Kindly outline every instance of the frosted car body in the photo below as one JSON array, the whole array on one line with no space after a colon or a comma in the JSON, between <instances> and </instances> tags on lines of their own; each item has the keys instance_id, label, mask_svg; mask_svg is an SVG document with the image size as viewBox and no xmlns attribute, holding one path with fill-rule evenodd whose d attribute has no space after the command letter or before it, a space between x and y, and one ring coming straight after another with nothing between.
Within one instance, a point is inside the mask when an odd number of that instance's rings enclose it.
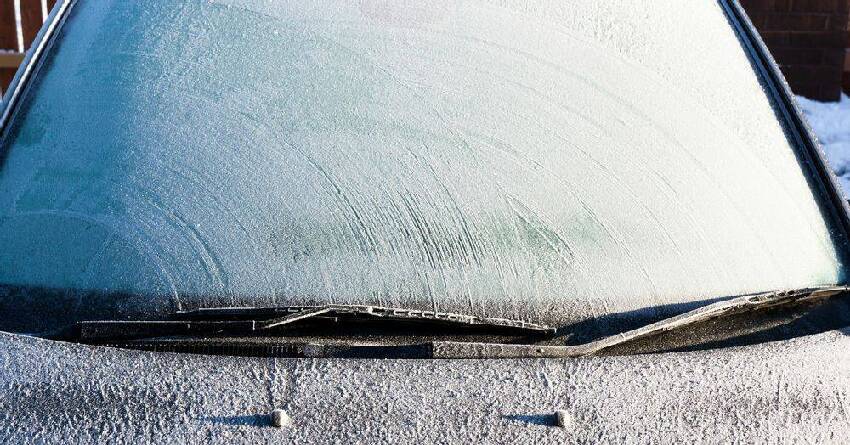
<instances>
[{"instance_id":1,"label":"frosted car body","mask_svg":"<svg viewBox=\"0 0 850 445\"><path fill-rule=\"evenodd\" d=\"M779 342L711 351L559 360L362 360L279 359L151 353L51 342L32 337L0 334L0 392L0 438L13 443L101 443L105 442L194 443L414 443L667 443L792 442L843 443L848 433L847 405L850 382L849 338L844 330ZM272 428L267 414L279 406L292 416L291 428ZM571 429L554 427L554 410L567 409L575 421Z\"/></svg>"}]
</instances>

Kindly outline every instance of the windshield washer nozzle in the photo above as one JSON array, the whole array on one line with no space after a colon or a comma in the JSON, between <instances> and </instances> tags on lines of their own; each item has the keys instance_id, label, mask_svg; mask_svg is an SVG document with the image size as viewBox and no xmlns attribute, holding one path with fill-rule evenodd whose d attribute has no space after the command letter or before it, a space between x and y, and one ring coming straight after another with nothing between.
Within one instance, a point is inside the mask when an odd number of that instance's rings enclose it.
<instances>
[{"instance_id":1,"label":"windshield washer nozzle","mask_svg":"<svg viewBox=\"0 0 850 445\"><path fill-rule=\"evenodd\" d=\"M555 411L555 425L562 428L568 429L572 427L573 423L573 419L571 414L566 410L560 409Z\"/></svg>"},{"instance_id":2,"label":"windshield washer nozzle","mask_svg":"<svg viewBox=\"0 0 850 445\"><path fill-rule=\"evenodd\" d=\"M288 426L293 422L290 417L283 409L275 409L270 413L271 422L274 427L280 428Z\"/></svg>"}]
</instances>

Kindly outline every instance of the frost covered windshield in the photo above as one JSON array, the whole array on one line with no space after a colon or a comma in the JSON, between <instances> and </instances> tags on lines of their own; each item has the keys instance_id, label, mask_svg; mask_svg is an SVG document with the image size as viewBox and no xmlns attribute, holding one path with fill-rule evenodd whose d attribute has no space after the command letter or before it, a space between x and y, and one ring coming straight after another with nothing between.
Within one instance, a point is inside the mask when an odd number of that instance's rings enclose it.
<instances>
[{"instance_id":1,"label":"frost covered windshield","mask_svg":"<svg viewBox=\"0 0 850 445\"><path fill-rule=\"evenodd\" d=\"M5 315L44 306L68 320L86 319L103 307L123 316L207 307L313 304L371 304L563 323L651 308L694 304L747 293L845 283L844 243L798 158L798 152L721 5L711 0L473 1L458 2L202 0L159 1L81 0L72 6L3 141L0 179L0 298Z\"/></svg>"}]
</instances>

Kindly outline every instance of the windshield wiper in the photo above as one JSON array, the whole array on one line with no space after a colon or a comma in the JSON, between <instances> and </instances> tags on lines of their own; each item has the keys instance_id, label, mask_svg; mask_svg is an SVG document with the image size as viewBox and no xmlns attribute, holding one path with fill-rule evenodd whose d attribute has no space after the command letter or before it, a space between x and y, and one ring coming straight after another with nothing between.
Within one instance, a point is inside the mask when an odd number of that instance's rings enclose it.
<instances>
[{"instance_id":1,"label":"windshield wiper","mask_svg":"<svg viewBox=\"0 0 850 445\"><path fill-rule=\"evenodd\" d=\"M333 328L345 323L369 323L373 326L391 328L414 326L439 333L445 330L466 330L479 333L518 335L549 336L556 334L555 328L539 324L502 318L486 318L454 313L405 309L363 305L341 305L333 304L320 306L246 307L202 308L189 311L176 312L167 320L109 321L85 321L77 323L75 331L72 335L82 342L94 342L182 335L240 335L245 336L272 335L303 328L310 323L331 323Z\"/></svg>"},{"instance_id":2,"label":"windshield wiper","mask_svg":"<svg viewBox=\"0 0 850 445\"><path fill-rule=\"evenodd\" d=\"M175 313L170 320L114 321L86 321L77 324L74 339L84 343L157 351L190 352L208 354L295 357L456 358L564 358L597 355L642 341L657 341L656 350L671 350L655 337L673 331L688 332L704 322L733 319L738 316L757 321L761 317L753 317L747 312L766 311L821 301L850 292L850 287L840 286L764 293L737 297L704 306L685 313L637 328L576 345L556 344L564 339L558 329L543 325L501 318L482 318L469 315L361 305L205 308ZM399 339L389 341L390 336L375 339L369 335L386 329ZM692 340L690 346L702 344L704 340ZM349 326L350 331L340 332L341 326ZM456 334L445 340L447 331ZM259 341L262 336L273 341ZM511 338L509 342L497 340Z\"/></svg>"},{"instance_id":3,"label":"windshield wiper","mask_svg":"<svg viewBox=\"0 0 850 445\"><path fill-rule=\"evenodd\" d=\"M331 304L319 306L251 307L202 308L189 311L181 311L176 314L182 318L199 320L244 318L261 319L257 324L257 329L269 329L292 324L312 318L327 317L337 318L419 322L460 326L479 326L497 329L502 328L530 333L555 334L555 328L540 324L503 318L487 318L455 313L417 310L366 305L350 305Z\"/></svg>"},{"instance_id":4,"label":"windshield wiper","mask_svg":"<svg viewBox=\"0 0 850 445\"><path fill-rule=\"evenodd\" d=\"M557 346L501 344L447 341L434 342L433 358L567 358L599 355L607 350L668 332L688 328L701 323L756 311L807 303L814 303L850 292L850 287L844 286L829 287L770 292L737 297L715 303L635 329L608 336L579 345Z\"/></svg>"}]
</instances>

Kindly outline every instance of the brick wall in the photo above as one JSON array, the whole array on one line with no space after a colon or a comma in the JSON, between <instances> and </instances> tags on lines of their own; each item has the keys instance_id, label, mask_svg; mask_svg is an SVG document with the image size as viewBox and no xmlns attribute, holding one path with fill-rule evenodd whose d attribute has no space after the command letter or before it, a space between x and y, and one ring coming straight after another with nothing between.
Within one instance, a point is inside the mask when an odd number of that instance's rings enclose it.
<instances>
[{"instance_id":1,"label":"brick wall","mask_svg":"<svg viewBox=\"0 0 850 445\"><path fill-rule=\"evenodd\" d=\"M834 101L840 98L843 77L850 81L850 72L845 76L845 62L848 45L848 14L850 10L850 0L739 0L742 4L776 60L794 92L810 98L825 101Z\"/></svg>"},{"instance_id":2,"label":"brick wall","mask_svg":"<svg viewBox=\"0 0 850 445\"><path fill-rule=\"evenodd\" d=\"M850 24L848 24L848 28L847 39L845 45L846 50L845 55L843 71L842 84L842 88L845 93L850 94Z\"/></svg>"}]
</instances>

